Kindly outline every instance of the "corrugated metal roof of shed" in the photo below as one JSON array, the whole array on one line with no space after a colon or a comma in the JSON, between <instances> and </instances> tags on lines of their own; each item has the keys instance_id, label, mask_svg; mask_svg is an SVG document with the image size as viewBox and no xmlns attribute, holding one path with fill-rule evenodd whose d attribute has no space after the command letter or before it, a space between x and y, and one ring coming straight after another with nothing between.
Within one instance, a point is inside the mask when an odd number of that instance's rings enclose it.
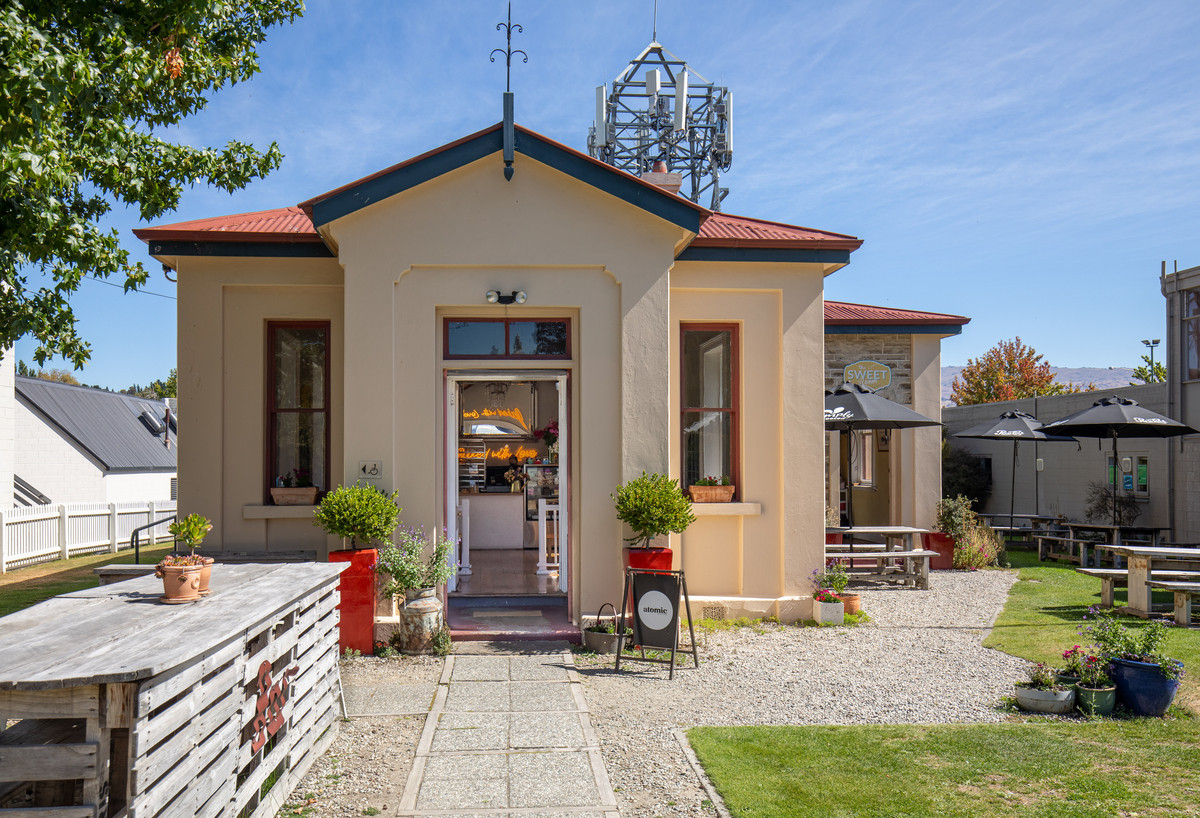
<instances>
[{"instance_id":1,"label":"corrugated metal roof of shed","mask_svg":"<svg viewBox=\"0 0 1200 818\"><path fill-rule=\"evenodd\" d=\"M163 445L163 437L153 435L139 419L140 412L147 410L162 418L164 406L159 402L87 387L69 385L40 379L17 376L15 385L17 394L40 412L69 437L101 463L107 472L176 471L177 464L173 433L171 449Z\"/></svg>"}]
</instances>

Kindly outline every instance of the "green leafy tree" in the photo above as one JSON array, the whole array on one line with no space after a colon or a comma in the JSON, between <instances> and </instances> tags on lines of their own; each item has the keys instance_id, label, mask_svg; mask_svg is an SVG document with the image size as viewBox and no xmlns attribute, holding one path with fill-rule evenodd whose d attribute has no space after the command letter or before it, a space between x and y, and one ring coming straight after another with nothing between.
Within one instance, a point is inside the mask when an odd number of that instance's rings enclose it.
<instances>
[{"instance_id":1,"label":"green leafy tree","mask_svg":"<svg viewBox=\"0 0 1200 818\"><path fill-rule=\"evenodd\" d=\"M1145 384L1152 383L1166 382L1166 370L1164 364L1158 361L1154 361L1151 365L1151 360L1149 355L1142 355L1143 364L1132 371L1131 376ZM1130 385L1138 385L1130 381Z\"/></svg>"},{"instance_id":2,"label":"green leafy tree","mask_svg":"<svg viewBox=\"0 0 1200 818\"><path fill-rule=\"evenodd\" d=\"M0 6L0 236L0 288L9 287L0 303L0 350L29 334L39 342L33 357L40 364L59 354L79 368L89 359L91 346L78 335L70 298L85 277L122 279L126 291L135 290L146 281L147 270L120 247L117 230L103 230L101 220L116 203L136 208L143 220L152 220L177 207L183 186L204 183L232 192L278 167L282 155L274 142L263 152L236 140L219 149L174 143L156 134L205 107L211 92L249 78L259 70L256 50L271 26L292 20L304 12L302 0L143 0L128 3L51 0L5 0ZM32 290L27 278L35 272L53 282Z\"/></svg>"},{"instance_id":3,"label":"green leafy tree","mask_svg":"<svg viewBox=\"0 0 1200 818\"><path fill-rule=\"evenodd\" d=\"M1031 347L1025 346L1017 336L1011 341L1001 341L978 359L969 359L961 373L953 380L951 400L957 405L980 404L1040 396L1084 392L1079 386L1057 382L1049 364ZM1094 388L1094 384L1089 384L1088 389Z\"/></svg>"}]
</instances>

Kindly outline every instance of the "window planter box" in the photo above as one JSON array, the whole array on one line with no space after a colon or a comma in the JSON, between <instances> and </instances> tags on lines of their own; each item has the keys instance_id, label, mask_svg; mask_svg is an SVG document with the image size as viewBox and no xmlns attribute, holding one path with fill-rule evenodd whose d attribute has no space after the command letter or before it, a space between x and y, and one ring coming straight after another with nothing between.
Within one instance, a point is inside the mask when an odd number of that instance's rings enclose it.
<instances>
[{"instance_id":1,"label":"window planter box","mask_svg":"<svg viewBox=\"0 0 1200 818\"><path fill-rule=\"evenodd\" d=\"M693 503L730 503L736 486L703 486L693 485L688 487L689 494Z\"/></svg>"},{"instance_id":2,"label":"window planter box","mask_svg":"<svg viewBox=\"0 0 1200 818\"><path fill-rule=\"evenodd\" d=\"M274 487L269 490L275 505L314 505L318 489L314 487Z\"/></svg>"}]
</instances>

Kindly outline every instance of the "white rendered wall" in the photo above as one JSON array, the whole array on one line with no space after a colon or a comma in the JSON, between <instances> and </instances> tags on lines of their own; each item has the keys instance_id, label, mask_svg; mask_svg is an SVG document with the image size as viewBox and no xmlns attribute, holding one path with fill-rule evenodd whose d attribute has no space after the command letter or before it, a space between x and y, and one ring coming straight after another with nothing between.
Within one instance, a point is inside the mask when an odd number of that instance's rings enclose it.
<instances>
[{"instance_id":1,"label":"white rendered wall","mask_svg":"<svg viewBox=\"0 0 1200 818\"><path fill-rule=\"evenodd\" d=\"M107 490L107 502L113 503L136 502L170 502L171 498L170 487L171 481L175 476L175 472L165 473L112 474L103 479Z\"/></svg>"},{"instance_id":2,"label":"white rendered wall","mask_svg":"<svg viewBox=\"0 0 1200 818\"><path fill-rule=\"evenodd\" d=\"M14 460L15 472L56 503L97 502L109 502L102 472L98 464L58 434L33 410L17 399L15 409L17 446ZM11 481L8 494L11 501Z\"/></svg>"},{"instance_id":3,"label":"white rendered wall","mask_svg":"<svg viewBox=\"0 0 1200 818\"><path fill-rule=\"evenodd\" d=\"M15 395L15 367L16 355L13 349L0 350L0 510L13 506L13 467L15 459L15 424L16 420Z\"/></svg>"}]
</instances>

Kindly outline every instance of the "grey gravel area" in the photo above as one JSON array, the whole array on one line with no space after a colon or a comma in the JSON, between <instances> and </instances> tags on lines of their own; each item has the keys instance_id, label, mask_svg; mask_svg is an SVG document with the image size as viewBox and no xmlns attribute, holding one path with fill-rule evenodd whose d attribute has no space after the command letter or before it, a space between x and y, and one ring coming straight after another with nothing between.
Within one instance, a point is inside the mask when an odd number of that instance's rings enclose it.
<instances>
[{"instance_id":1,"label":"grey gravel area","mask_svg":"<svg viewBox=\"0 0 1200 818\"><path fill-rule=\"evenodd\" d=\"M716 815L687 760L676 731L698 725L766 725L994 722L1007 718L996 706L1025 675L1028 662L980 646L981 638L1002 609L1016 571L935 572L928 591L900 588L862 590L862 606L873 621L850 628L759 627L717 632L700 637L701 667L678 670L670 682L665 667L623 663L620 676L612 670L612 657L576 656L591 716L623 817Z\"/></svg>"}]
</instances>

